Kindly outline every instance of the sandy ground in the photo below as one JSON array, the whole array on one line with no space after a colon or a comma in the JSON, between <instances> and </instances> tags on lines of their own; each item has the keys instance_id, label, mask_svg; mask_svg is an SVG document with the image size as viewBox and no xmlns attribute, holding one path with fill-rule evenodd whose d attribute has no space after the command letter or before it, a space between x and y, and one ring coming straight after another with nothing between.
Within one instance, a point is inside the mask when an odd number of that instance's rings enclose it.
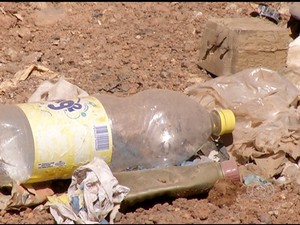
<instances>
[{"instance_id":1,"label":"sandy ground","mask_svg":"<svg viewBox=\"0 0 300 225\"><path fill-rule=\"evenodd\" d=\"M182 91L191 84L211 79L208 74L197 66L201 33L209 16L220 17L248 17L253 10L250 3L234 2L216 3L204 2L127 3L91 2L87 3L55 2L30 2L22 3L2 2L0 6L1 39L0 64L0 82L12 79L16 72L32 64L42 65L58 73L90 94L97 92L106 92L120 96L134 93L152 87ZM253 187L249 190L243 184L220 180L209 192L190 198L167 199L161 198L156 201L123 211L118 214L115 223L127 223L151 224L162 223L298 223L300 212L299 202L300 186L293 183L279 186L271 183L272 191L260 196L261 188ZM54 224L54 220L48 209L39 204L39 206L15 211L0 211L0 223L25 223ZM0 96L0 103L15 103L26 102L42 81L50 78L31 76L29 78L2 92ZM270 4L285 13L281 26L285 26L288 19L288 3L274 2Z\"/></svg>"}]
</instances>

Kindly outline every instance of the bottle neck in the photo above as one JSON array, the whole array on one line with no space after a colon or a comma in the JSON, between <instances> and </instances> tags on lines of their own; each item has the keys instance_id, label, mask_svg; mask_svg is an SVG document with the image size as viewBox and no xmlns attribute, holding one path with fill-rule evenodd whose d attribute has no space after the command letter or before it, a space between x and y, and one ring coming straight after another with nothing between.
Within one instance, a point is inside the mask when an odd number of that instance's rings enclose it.
<instances>
[{"instance_id":1,"label":"bottle neck","mask_svg":"<svg viewBox=\"0 0 300 225\"><path fill-rule=\"evenodd\" d=\"M221 123L221 119L218 112L215 110L214 110L210 112L210 115L212 127L212 135L219 136L220 136L221 130L222 130Z\"/></svg>"}]
</instances>

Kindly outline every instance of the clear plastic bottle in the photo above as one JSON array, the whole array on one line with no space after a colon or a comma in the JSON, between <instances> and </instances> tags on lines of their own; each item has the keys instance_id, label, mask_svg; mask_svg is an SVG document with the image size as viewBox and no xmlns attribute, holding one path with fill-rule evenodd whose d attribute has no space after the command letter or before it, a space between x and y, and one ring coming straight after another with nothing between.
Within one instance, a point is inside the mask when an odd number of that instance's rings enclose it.
<instances>
[{"instance_id":1,"label":"clear plastic bottle","mask_svg":"<svg viewBox=\"0 0 300 225\"><path fill-rule=\"evenodd\" d=\"M200 146L207 141L212 134L219 135L230 132L234 129L235 122L233 113L229 110L224 110L208 112L193 99L182 93L174 91L157 89L151 89L126 97L117 97L105 94L98 94L82 98L10 105L0 105L0 126L2 130L0 137L0 186L14 180L20 183L27 183L58 179L70 178L76 168L90 161L95 157L102 157L110 166L113 172L136 168L152 168L179 164L196 153Z\"/></svg>"},{"instance_id":2,"label":"clear plastic bottle","mask_svg":"<svg viewBox=\"0 0 300 225\"><path fill-rule=\"evenodd\" d=\"M0 105L0 130L1 128L0 137L0 184L3 185L10 183L13 178L19 182L26 180L32 172L34 160L34 146L32 132L28 121L25 115L21 109L15 105Z\"/></svg>"},{"instance_id":3,"label":"clear plastic bottle","mask_svg":"<svg viewBox=\"0 0 300 225\"><path fill-rule=\"evenodd\" d=\"M235 125L235 118L233 112L227 109L209 112L192 98L180 92L162 89L149 89L127 97L117 97L112 95L102 94L98 94L94 95L103 105L109 118L112 131L113 147L111 167L112 171L122 171L128 169L141 169L175 165L179 165L184 161L195 155L200 147L209 140L211 135L219 136L223 134L232 132Z\"/></svg>"}]
</instances>

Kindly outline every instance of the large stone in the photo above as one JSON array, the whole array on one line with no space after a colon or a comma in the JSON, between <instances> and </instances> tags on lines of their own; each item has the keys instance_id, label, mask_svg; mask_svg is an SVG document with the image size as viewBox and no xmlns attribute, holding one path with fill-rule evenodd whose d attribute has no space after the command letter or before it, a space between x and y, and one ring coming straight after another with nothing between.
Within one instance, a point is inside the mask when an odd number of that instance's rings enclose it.
<instances>
[{"instance_id":1,"label":"large stone","mask_svg":"<svg viewBox=\"0 0 300 225\"><path fill-rule=\"evenodd\" d=\"M285 66L286 64L287 53L289 44L292 40L289 30L286 28L281 27L265 19L254 17L250 17L248 18L210 18L207 23L201 40L199 66L211 73L217 76L228 75L235 73L247 68L260 66L275 70L277 70Z\"/></svg>"},{"instance_id":2,"label":"large stone","mask_svg":"<svg viewBox=\"0 0 300 225\"><path fill-rule=\"evenodd\" d=\"M297 38L292 41L289 45L288 53L287 54L287 62L286 60L287 67L292 69L296 68L300 68L300 36L297 37Z\"/></svg>"}]
</instances>

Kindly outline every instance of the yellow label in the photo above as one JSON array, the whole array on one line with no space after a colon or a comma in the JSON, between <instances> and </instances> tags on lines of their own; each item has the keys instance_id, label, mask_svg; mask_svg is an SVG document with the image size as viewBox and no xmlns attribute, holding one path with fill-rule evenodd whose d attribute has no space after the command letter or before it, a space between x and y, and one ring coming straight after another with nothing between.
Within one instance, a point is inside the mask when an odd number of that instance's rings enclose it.
<instances>
[{"instance_id":1,"label":"yellow label","mask_svg":"<svg viewBox=\"0 0 300 225\"><path fill-rule=\"evenodd\" d=\"M78 167L91 161L96 156L100 157L108 163L111 161L112 149L112 136L108 118L104 108L100 102L95 97L89 96L83 98L42 102L19 104L18 105L26 115L30 123L34 139L35 153L34 169L31 178L25 183L37 182L46 180L71 177L74 170Z\"/></svg>"}]
</instances>

